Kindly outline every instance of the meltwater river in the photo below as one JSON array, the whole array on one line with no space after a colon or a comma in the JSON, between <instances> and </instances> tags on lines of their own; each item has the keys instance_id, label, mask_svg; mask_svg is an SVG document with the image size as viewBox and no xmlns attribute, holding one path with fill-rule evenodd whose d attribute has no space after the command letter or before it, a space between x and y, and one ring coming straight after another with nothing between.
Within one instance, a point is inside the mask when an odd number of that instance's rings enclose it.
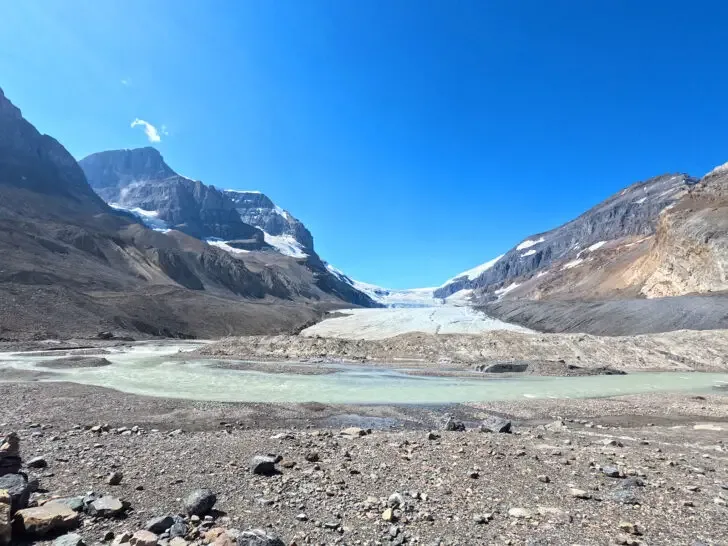
<instances>
[{"instance_id":1,"label":"meltwater river","mask_svg":"<svg viewBox=\"0 0 728 546\"><path fill-rule=\"evenodd\" d=\"M44 367L49 361L62 357L65 353L49 356L49 352L0 353L0 381L8 381L4 377L19 377L6 372L17 370L47 373L37 374L41 381L64 381L110 388L134 394L185 399L230 402L305 402L375 404L434 404L529 398L583 398L654 392L709 392L719 386L728 385L728 374L671 372L655 373L637 373L620 376L481 378L475 374L471 377L425 377L406 374L405 370L355 366L332 366L332 373L313 375L290 373L278 373L218 368L219 361L184 358L184 353L199 346L193 343L177 344L140 343L121 348L107 349L107 353L98 355L110 361L111 365L94 368L57 369Z\"/></svg>"}]
</instances>

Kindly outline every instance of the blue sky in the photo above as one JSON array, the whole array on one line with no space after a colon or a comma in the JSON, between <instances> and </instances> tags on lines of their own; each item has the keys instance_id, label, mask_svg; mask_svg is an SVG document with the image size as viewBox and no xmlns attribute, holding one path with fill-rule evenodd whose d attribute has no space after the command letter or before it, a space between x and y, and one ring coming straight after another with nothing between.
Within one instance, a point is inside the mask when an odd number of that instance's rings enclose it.
<instances>
[{"instance_id":1,"label":"blue sky","mask_svg":"<svg viewBox=\"0 0 728 546\"><path fill-rule=\"evenodd\" d=\"M156 146L177 172L219 187L262 190L309 225L321 256L359 280L396 288L435 285L508 249L529 234L553 228L630 183L666 172L704 173L728 159L728 48L725 38L726 2L527 0L516 1L340 0L153 1L137 0L16 2L0 0L0 86L40 130L56 137L78 158L99 150L150 145L142 127L130 127L136 118L152 123L160 133Z\"/></svg>"}]
</instances>

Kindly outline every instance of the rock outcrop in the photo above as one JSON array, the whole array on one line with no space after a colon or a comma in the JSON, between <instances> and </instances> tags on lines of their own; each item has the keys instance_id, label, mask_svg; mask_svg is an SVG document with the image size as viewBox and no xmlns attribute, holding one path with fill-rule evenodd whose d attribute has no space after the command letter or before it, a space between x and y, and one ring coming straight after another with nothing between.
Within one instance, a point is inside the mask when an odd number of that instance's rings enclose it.
<instances>
[{"instance_id":1,"label":"rock outcrop","mask_svg":"<svg viewBox=\"0 0 728 546\"><path fill-rule=\"evenodd\" d=\"M635 266L635 275L648 274L640 293L648 297L674 296L688 294L728 291L728 168L724 165L710 172L686 195L672 207L664 211L660 216L654 245L646 258Z\"/></svg>"}]
</instances>

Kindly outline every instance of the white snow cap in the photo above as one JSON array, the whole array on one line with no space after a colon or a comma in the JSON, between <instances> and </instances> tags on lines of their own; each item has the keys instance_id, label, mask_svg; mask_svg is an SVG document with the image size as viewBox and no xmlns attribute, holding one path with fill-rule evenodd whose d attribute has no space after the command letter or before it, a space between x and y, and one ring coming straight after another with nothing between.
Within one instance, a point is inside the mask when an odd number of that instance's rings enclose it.
<instances>
[{"instance_id":1,"label":"white snow cap","mask_svg":"<svg viewBox=\"0 0 728 546\"><path fill-rule=\"evenodd\" d=\"M505 255L501 255L491 260L459 274L445 282L442 286L445 286L462 277L466 277L470 280L473 280L477 278L483 273L491 268Z\"/></svg>"}]
</instances>

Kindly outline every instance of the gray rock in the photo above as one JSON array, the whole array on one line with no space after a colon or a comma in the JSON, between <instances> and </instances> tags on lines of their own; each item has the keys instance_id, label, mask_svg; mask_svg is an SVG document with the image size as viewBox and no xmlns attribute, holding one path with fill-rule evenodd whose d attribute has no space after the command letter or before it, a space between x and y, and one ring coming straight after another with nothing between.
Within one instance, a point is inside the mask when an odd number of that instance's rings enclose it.
<instances>
[{"instance_id":1,"label":"gray rock","mask_svg":"<svg viewBox=\"0 0 728 546\"><path fill-rule=\"evenodd\" d=\"M613 466L606 466L602 468L602 472L605 476L615 478L619 478L621 474L618 468Z\"/></svg>"},{"instance_id":2,"label":"gray rock","mask_svg":"<svg viewBox=\"0 0 728 546\"><path fill-rule=\"evenodd\" d=\"M86 546L81 536L75 533L69 533L56 538L52 546Z\"/></svg>"},{"instance_id":3,"label":"gray rock","mask_svg":"<svg viewBox=\"0 0 728 546\"><path fill-rule=\"evenodd\" d=\"M188 525L180 518L175 520L174 524L169 528L169 532L170 538L181 537L186 536L189 530Z\"/></svg>"},{"instance_id":4,"label":"gray rock","mask_svg":"<svg viewBox=\"0 0 728 546\"><path fill-rule=\"evenodd\" d=\"M393 507L391 508L396 508L400 507L404 505L404 499L400 493L396 493L396 492L389 496L388 501L388 506Z\"/></svg>"},{"instance_id":5,"label":"gray rock","mask_svg":"<svg viewBox=\"0 0 728 546\"><path fill-rule=\"evenodd\" d=\"M265 530L255 529L249 531L245 531L240 534L237 539L237 546L285 546L284 542L279 538L273 535L266 534Z\"/></svg>"},{"instance_id":6,"label":"gray rock","mask_svg":"<svg viewBox=\"0 0 728 546\"><path fill-rule=\"evenodd\" d=\"M250 462L250 469L254 474L268 476L276 475L279 472L275 466L277 462L277 457L271 456L265 456L259 455L253 457Z\"/></svg>"},{"instance_id":7,"label":"gray rock","mask_svg":"<svg viewBox=\"0 0 728 546\"><path fill-rule=\"evenodd\" d=\"M11 500L11 513L27 507L30 496L34 489L33 485L29 483L24 475L20 474L7 474L0 477L0 489L8 490Z\"/></svg>"},{"instance_id":8,"label":"gray rock","mask_svg":"<svg viewBox=\"0 0 728 546\"><path fill-rule=\"evenodd\" d=\"M189 494L184 503L185 512L189 515L204 516L210 512L214 506L217 500L216 495L210 489L204 488L193 491Z\"/></svg>"},{"instance_id":9,"label":"gray rock","mask_svg":"<svg viewBox=\"0 0 728 546\"><path fill-rule=\"evenodd\" d=\"M105 495L98 498L87 504L87 511L91 516L102 517L107 517L111 518L116 517L120 517L127 510L127 505L119 499L114 497Z\"/></svg>"},{"instance_id":10,"label":"gray rock","mask_svg":"<svg viewBox=\"0 0 728 546\"><path fill-rule=\"evenodd\" d=\"M501 418L496 416L489 416L481 423L480 428L480 432L495 433L511 433L511 421L506 419Z\"/></svg>"},{"instance_id":11,"label":"gray rock","mask_svg":"<svg viewBox=\"0 0 728 546\"><path fill-rule=\"evenodd\" d=\"M154 518L148 521L147 522L144 527L146 530L159 535L171 528L175 523L175 519L171 516L167 515Z\"/></svg>"},{"instance_id":12,"label":"gray rock","mask_svg":"<svg viewBox=\"0 0 728 546\"><path fill-rule=\"evenodd\" d=\"M628 489L618 489L611 493L611 499L616 502L620 504L632 505L636 505L641 504L637 496L633 492Z\"/></svg>"},{"instance_id":13,"label":"gray rock","mask_svg":"<svg viewBox=\"0 0 728 546\"><path fill-rule=\"evenodd\" d=\"M118 471L113 471L115 472L110 473L108 477L107 478L107 483L110 485L115 486L120 484L123 478L123 474L122 473Z\"/></svg>"},{"instance_id":14,"label":"gray rock","mask_svg":"<svg viewBox=\"0 0 728 546\"><path fill-rule=\"evenodd\" d=\"M46 468L48 464L45 458L40 456L30 459L25 465L29 468L39 469Z\"/></svg>"},{"instance_id":15,"label":"gray rock","mask_svg":"<svg viewBox=\"0 0 728 546\"><path fill-rule=\"evenodd\" d=\"M78 497L68 497L64 498L54 499L54 503L55 502L66 505L73 510L77 512L80 512L84 510L84 497L76 496Z\"/></svg>"}]
</instances>

